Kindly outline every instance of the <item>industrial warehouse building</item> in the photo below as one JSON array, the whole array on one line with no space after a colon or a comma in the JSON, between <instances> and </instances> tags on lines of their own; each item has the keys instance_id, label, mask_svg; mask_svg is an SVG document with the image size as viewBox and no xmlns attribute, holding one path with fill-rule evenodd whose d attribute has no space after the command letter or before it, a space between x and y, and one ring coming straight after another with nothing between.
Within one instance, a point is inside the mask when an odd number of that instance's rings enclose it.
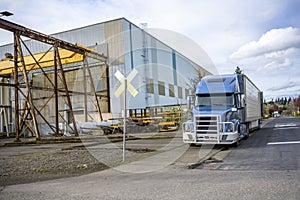
<instances>
[{"instance_id":1,"label":"industrial warehouse building","mask_svg":"<svg viewBox=\"0 0 300 200\"><path fill-rule=\"evenodd\" d=\"M164 107L168 106L181 105L186 103L186 97L191 94L191 87L190 80L195 78L200 70L203 75L211 74L208 70L192 61L177 51L130 22L124 18L113 20L63 32L51 35L54 37L75 44L75 43L93 49L108 59L104 62L100 62L92 58L88 58L88 64L91 72L90 77L82 70L83 62L79 59L69 63L63 63L65 71L66 80L69 90L72 91L71 99L76 121L100 121L92 98L84 97L82 91L93 87L98 98L103 119L119 118L123 116L124 100L124 85L120 83L127 77L127 109L136 111L140 109ZM0 132L6 131L10 125L13 127L14 97L14 90L5 86L1 86L0 90L1 96L0 100L1 108ZM40 112L52 122L51 118L54 114L52 100L47 100L53 94L45 90L32 93L34 103L38 106L42 107ZM35 70L30 73L29 80L33 87L40 87L47 88L50 84L48 80L42 75L40 70ZM31 52L35 55L49 51L49 45L33 40L25 40L24 43L29 47ZM9 53L13 55L13 44L0 46L0 59L3 61L7 60L5 54ZM13 74L12 71L2 69L0 62L0 82L12 82L11 78ZM62 115L68 115L68 112L62 96L59 100L59 109ZM50 77L53 72L53 68L49 67L44 70ZM83 109L87 113L88 119L83 117ZM30 54L24 49L24 56ZM46 101L50 101L46 106L42 106ZM63 51L60 55L64 56Z\"/></svg>"}]
</instances>

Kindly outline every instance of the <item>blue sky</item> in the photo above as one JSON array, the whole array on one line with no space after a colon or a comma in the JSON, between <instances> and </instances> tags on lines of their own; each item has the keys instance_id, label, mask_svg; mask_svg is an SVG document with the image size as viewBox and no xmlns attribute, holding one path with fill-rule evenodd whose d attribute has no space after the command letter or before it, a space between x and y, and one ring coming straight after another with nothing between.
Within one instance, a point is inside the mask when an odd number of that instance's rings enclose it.
<instances>
[{"instance_id":1,"label":"blue sky","mask_svg":"<svg viewBox=\"0 0 300 200\"><path fill-rule=\"evenodd\" d=\"M204 49L214 63L219 73L232 73L237 65L241 67L244 71L263 92L266 100L283 96L300 96L300 1L294 0L255 0L249 1L229 0L225 1L217 0L204 1L192 0L188 1L178 0L146 0L142 1L118 0L105 1L95 0L86 1L74 0L52 0L47 2L38 0L1 0L0 5L1 10L7 10L15 14L6 19L47 34L55 33L92 24L116 18L123 17L136 24L147 23L149 29L167 29L184 35ZM0 29L0 45L12 42L12 34Z\"/></svg>"}]
</instances>

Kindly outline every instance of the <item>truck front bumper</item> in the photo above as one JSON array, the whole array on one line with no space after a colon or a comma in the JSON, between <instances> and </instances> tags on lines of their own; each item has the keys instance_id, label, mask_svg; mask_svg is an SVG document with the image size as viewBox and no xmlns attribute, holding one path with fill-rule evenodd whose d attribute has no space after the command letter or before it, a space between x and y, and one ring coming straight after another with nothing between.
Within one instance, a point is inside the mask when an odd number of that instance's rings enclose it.
<instances>
[{"instance_id":1,"label":"truck front bumper","mask_svg":"<svg viewBox=\"0 0 300 200\"><path fill-rule=\"evenodd\" d=\"M207 133L197 132L194 128L195 124L192 122L185 122L187 123L183 123L183 141L184 143L197 144L231 144L236 143L239 137L239 134L237 130L235 130L234 125L232 122L225 122L219 123L220 128L219 128L217 132L205 132ZM226 130L226 128L221 128L224 127L228 124L229 124L233 127L231 131L223 132L220 130Z\"/></svg>"}]
</instances>

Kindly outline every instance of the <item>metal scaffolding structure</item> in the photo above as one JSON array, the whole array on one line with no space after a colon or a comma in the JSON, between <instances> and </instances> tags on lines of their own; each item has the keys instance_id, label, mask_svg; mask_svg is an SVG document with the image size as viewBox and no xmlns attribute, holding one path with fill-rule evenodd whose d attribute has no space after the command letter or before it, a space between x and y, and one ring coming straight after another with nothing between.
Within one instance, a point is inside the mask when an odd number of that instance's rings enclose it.
<instances>
[{"instance_id":1,"label":"metal scaffolding structure","mask_svg":"<svg viewBox=\"0 0 300 200\"><path fill-rule=\"evenodd\" d=\"M77 93L84 96L84 120L88 121L87 102L88 95L94 97L93 102L99 115L99 119L102 120L102 116L98 98L93 81L93 79L87 59L92 58L104 64L107 69L106 61L106 57L86 47L76 45L30 29L8 21L0 19L0 28L4 29L13 33L14 37L14 54L9 62L13 62L13 66L0 69L0 74L9 74L14 81L10 83L5 84L5 86L14 87L14 106L15 110L14 117L16 138L17 142L25 132L29 132L33 135L35 135L37 140L41 139L39 123L47 125L56 136L61 135L60 122L65 123L77 137L78 133L71 100L71 96ZM68 87L64 68L63 64L73 62L82 62L84 92L71 91ZM32 53L21 37L22 36L47 44L51 46L48 51L37 56ZM38 86L33 84L32 72L37 69L50 86ZM49 121L43 112L42 112L50 101L54 102L54 123ZM47 92L48 95L43 99L43 103L38 105L35 103L33 91ZM62 112L68 111L73 127L69 125L67 117ZM59 110L59 100L63 100L65 106L64 110ZM61 56L65 50L70 53L70 57ZM23 49L25 49L29 56L24 56ZM51 68L51 75L44 69ZM77 58L70 61L72 56ZM89 91L87 86L88 82L90 84Z\"/></svg>"}]
</instances>

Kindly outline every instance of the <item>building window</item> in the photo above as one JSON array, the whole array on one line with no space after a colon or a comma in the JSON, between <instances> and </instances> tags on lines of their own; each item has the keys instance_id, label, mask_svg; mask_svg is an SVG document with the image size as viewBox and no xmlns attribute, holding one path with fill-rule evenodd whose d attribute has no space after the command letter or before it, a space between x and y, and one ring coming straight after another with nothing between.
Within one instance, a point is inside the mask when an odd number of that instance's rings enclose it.
<instances>
[{"instance_id":1,"label":"building window","mask_svg":"<svg viewBox=\"0 0 300 200\"><path fill-rule=\"evenodd\" d=\"M182 87L178 86L178 98L182 98L181 99L183 98Z\"/></svg>"},{"instance_id":2,"label":"building window","mask_svg":"<svg viewBox=\"0 0 300 200\"><path fill-rule=\"evenodd\" d=\"M159 95L165 95L165 87L164 82L160 81L158 81L158 87Z\"/></svg>"},{"instance_id":3,"label":"building window","mask_svg":"<svg viewBox=\"0 0 300 200\"><path fill-rule=\"evenodd\" d=\"M174 85L170 84L169 85L169 96L171 97L175 97L174 89Z\"/></svg>"},{"instance_id":4,"label":"building window","mask_svg":"<svg viewBox=\"0 0 300 200\"><path fill-rule=\"evenodd\" d=\"M189 90L187 89L185 89L185 94L186 100L189 95Z\"/></svg>"},{"instance_id":5,"label":"building window","mask_svg":"<svg viewBox=\"0 0 300 200\"><path fill-rule=\"evenodd\" d=\"M153 79L148 79L147 84L147 93L155 94L154 93L154 84Z\"/></svg>"}]
</instances>

